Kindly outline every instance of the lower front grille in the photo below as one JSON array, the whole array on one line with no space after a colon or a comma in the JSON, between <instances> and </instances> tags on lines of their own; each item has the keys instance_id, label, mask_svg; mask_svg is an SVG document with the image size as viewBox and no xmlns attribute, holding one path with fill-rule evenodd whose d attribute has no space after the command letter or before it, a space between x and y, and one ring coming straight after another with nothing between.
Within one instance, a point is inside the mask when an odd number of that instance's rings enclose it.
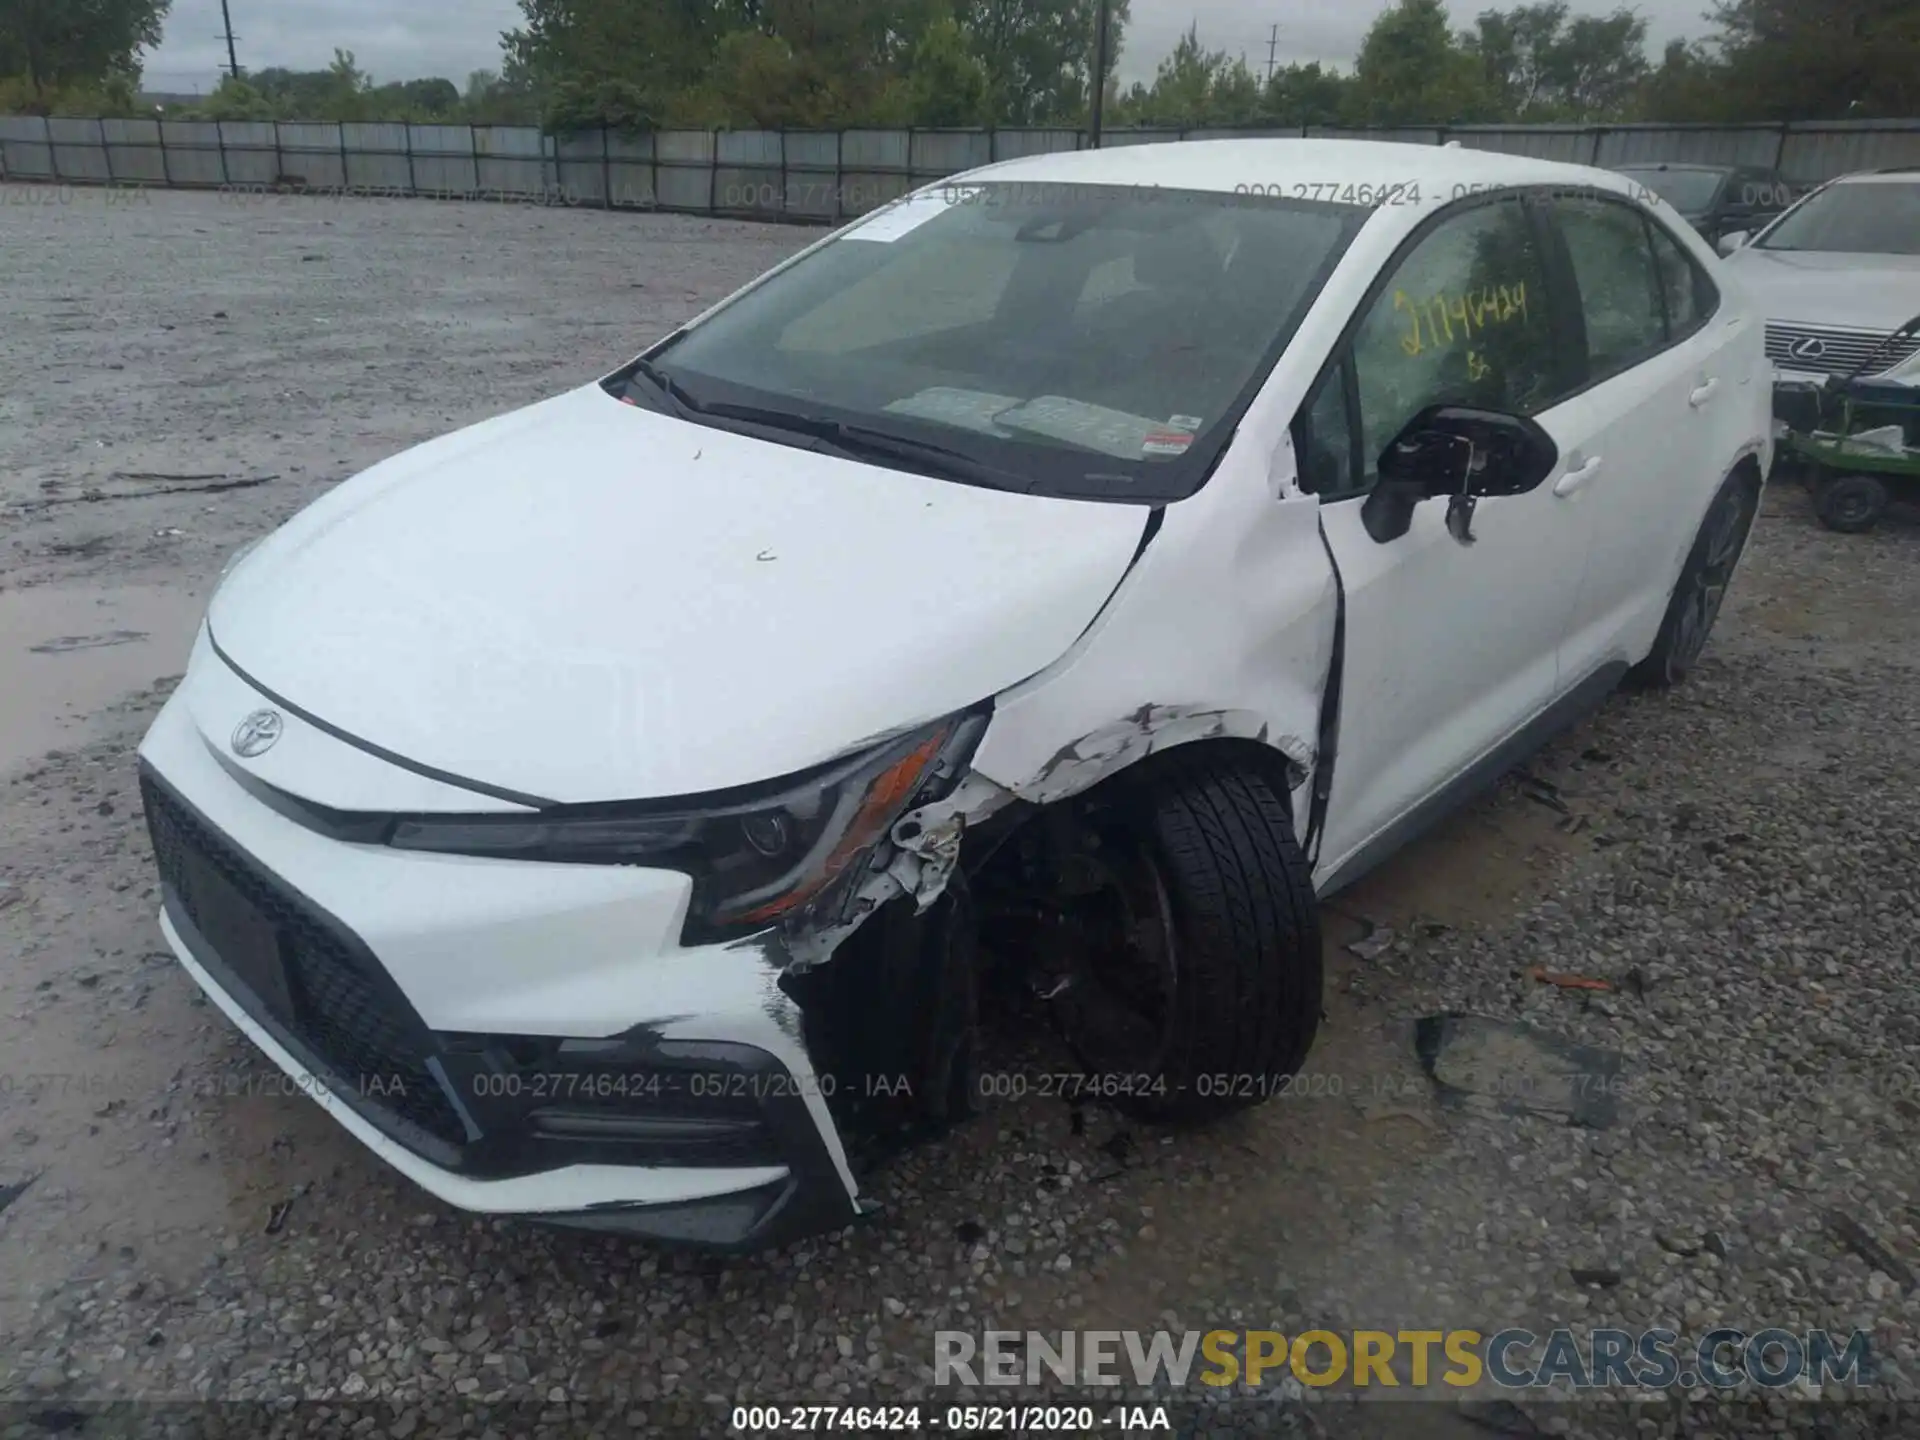
<instances>
[{"instance_id":1,"label":"lower front grille","mask_svg":"<svg viewBox=\"0 0 1920 1440\"><path fill-rule=\"evenodd\" d=\"M1871 361L1866 374L1879 374L1920 352L1920 334L1910 334L1896 341L1887 341L1892 332L1771 322L1766 327L1765 348L1768 358L1778 365L1807 372L1846 374Z\"/></svg>"},{"instance_id":2,"label":"lower front grille","mask_svg":"<svg viewBox=\"0 0 1920 1440\"><path fill-rule=\"evenodd\" d=\"M284 991L261 980L258 987L281 995L274 1013L259 1013L265 1003L247 1006L255 1019L278 1034L319 1079L392 1137L415 1150L433 1150L422 1137L458 1148L467 1131L446 1092L426 1064L432 1046L425 1027L362 946L354 945L333 921L269 875L148 774L141 775L141 792L162 881L222 964L251 984L261 975L284 976ZM237 898L245 913L227 936L252 936L276 954L223 954L217 916ZM229 948L250 941L227 938Z\"/></svg>"}]
</instances>

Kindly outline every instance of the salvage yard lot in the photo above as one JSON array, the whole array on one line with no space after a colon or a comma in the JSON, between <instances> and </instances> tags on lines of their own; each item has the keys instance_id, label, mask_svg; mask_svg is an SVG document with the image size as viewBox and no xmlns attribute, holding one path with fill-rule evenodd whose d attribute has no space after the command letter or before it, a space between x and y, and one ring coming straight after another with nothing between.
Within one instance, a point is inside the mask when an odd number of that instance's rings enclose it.
<instances>
[{"instance_id":1,"label":"salvage yard lot","mask_svg":"<svg viewBox=\"0 0 1920 1440\"><path fill-rule=\"evenodd\" d=\"M130 754L174 676L223 558L347 476L407 445L594 377L813 237L810 231L681 217L431 202L72 192L60 203L0 205L0 1202L0 1400L354 1398L414 1406L531 1401L518 1427L566 1432L568 1402L656 1427L697 1416L718 1431L726 1403L952 1401L929 1384L935 1329L1552 1329L1554 1325L1871 1331L1878 1397L1920 1393L1919 948L1920 528L1907 516L1859 538L1819 530L1797 488L1775 486L1705 662L1671 695L1619 698L1490 796L1333 903L1326 1024L1297 1092L1206 1133L1162 1134L1050 1094L988 1100L985 1117L872 1178L884 1211L871 1225L771 1255L716 1264L616 1240L469 1219L391 1174L271 1070L165 955ZM1415 1054L1415 1021L1449 1011L1513 1021L1620 1057L1611 1113L1592 1126L1443 1100ZM1469 1434L1494 1411L1296 1405L1272 1389L1259 1399L1212 1394L1221 1425L1315 1433ZM1515 1395L1523 1412L1597 1430L1624 1422L1612 1401L1565 1407ZM1604 981L1602 990L1542 982L1534 972Z\"/></svg>"}]
</instances>

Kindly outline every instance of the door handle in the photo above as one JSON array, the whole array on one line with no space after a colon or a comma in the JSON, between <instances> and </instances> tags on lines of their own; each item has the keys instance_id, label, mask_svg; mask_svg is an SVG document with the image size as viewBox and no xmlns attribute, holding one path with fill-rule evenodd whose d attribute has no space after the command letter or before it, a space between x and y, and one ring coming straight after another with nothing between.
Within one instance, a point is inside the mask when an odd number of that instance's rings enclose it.
<instances>
[{"instance_id":1,"label":"door handle","mask_svg":"<svg viewBox=\"0 0 1920 1440\"><path fill-rule=\"evenodd\" d=\"M1570 469L1553 484L1553 494L1564 497L1573 494L1598 474L1602 467L1602 458L1594 455L1576 468Z\"/></svg>"},{"instance_id":2,"label":"door handle","mask_svg":"<svg viewBox=\"0 0 1920 1440\"><path fill-rule=\"evenodd\" d=\"M1689 405L1694 408L1698 408L1706 404L1716 392L1718 387L1718 378L1709 378L1697 387L1690 391L1688 399Z\"/></svg>"}]
</instances>

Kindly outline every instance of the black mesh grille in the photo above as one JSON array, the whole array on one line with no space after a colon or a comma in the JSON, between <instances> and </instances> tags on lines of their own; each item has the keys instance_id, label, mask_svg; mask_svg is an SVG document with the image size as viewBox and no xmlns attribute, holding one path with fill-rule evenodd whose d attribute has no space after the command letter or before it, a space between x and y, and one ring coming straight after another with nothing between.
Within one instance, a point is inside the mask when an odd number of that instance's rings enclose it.
<instances>
[{"instance_id":1,"label":"black mesh grille","mask_svg":"<svg viewBox=\"0 0 1920 1440\"><path fill-rule=\"evenodd\" d=\"M355 954L324 920L288 891L266 878L257 865L147 776L141 776L142 795L159 871L197 928L202 926L194 872L200 864L215 869L276 932L294 1014L275 1027L271 1016L254 1017L289 1034L308 1065L333 1088L350 1092L357 1109L405 1144L410 1137L392 1122L395 1117L449 1145L460 1146L466 1130L444 1091L426 1067L426 1028L367 968L371 960ZM239 969L238 956L221 959Z\"/></svg>"}]
</instances>

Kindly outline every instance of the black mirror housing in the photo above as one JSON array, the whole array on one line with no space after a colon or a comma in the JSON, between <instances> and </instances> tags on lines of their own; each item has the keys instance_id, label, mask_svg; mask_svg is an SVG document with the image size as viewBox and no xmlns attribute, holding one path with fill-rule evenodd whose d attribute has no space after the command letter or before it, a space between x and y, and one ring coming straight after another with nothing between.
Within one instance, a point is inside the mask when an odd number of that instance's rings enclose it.
<instances>
[{"instance_id":1,"label":"black mirror housing","mask_svg":"<svg viewBox=\"0 0 1920 1440\"><path fill-rule=\"evenodd\" d=\"M1417 413L1380 455L1377 466L1378 482L1363 506L1362 517L1371 537L1383 543L1407 533L1414 507L1423 500L1444 496L1488 497L1524 494L1542 483L1559 464L1558 446L1533 419L1505 412L1453 405L1434 405Z\"/></svg>"}]
</instances>

